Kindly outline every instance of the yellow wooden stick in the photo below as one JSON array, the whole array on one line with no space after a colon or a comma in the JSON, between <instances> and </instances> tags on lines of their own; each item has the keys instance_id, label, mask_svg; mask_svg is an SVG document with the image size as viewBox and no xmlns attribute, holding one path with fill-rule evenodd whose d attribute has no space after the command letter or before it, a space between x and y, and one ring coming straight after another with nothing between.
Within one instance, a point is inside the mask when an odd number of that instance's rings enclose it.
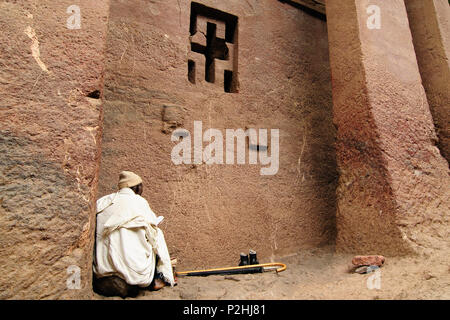
<instances>
[{"instance_id":1,"label":"yellow wooden stick","mask_svg":"<svg viewBox=\"0 0 450 320\"><path fill-rule=\"evenodd\" d=\"M287 267L285 264L281 263L266 263L262 264L259 264L242 266L234 267L228 267L211 269L197 270L188 271L176 272L176 275L179 276L188 275L189 273L210 272L222 271L241 270L254 268L263 267L261 268L268 267L275 267L277 266L281 268L276 269L277 274L278 273L284 271Z\"/></svg>"}]
</instances>

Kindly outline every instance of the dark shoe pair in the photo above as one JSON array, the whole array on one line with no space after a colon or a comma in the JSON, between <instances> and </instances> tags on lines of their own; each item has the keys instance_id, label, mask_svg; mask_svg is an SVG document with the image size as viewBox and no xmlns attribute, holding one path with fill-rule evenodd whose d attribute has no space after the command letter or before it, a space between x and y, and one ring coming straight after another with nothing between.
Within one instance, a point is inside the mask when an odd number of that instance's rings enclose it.
<instances>
[{"instance_id":1,"label":"dark shoe pair","mask_svg":"<svg viewBox=\"0 0 450 320\"><path fill-rule=\"evenodd\" d=\"M259 264L256 253L254 250L250 250L248 255L244 253L241 253L240 256L240 261L239 266L252 265Z\"/></svg>"}]
</instances>

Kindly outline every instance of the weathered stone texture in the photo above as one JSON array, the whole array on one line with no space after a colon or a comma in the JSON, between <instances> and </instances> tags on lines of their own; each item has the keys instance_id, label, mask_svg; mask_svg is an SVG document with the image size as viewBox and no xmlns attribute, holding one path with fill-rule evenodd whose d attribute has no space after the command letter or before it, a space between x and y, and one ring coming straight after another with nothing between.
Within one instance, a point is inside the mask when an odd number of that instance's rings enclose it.
<instances>
[{"instance_id":1,"label":"weathered stone texture","mask_svg":"<svg viewBox=\"0 0 450 320\"><path fill-rule=\"evenodd\" d=\"M449 191L448 163L441 156L435 144L436 137L431 116L417 65L406 13L403 1L376 2L381 10L381 29L369 29L367 25L369 1L338 1L328 0L327 10L333 90L334 117L337 128L337 157L340 176L338 190L337 233L337 246L340 250L388 255L404 253L442 246L448 238Z\"/></svg>"},{"instance_id":2,"label":"weathered stone texture","mask_svg":"<svg viewBox=\"0 0 450 320\"><path fill-rule=\"evenodd\" d=\"M406 0L405 2L408 14L409 22L414 44L415 50L423 84L425 88L432 115L439 140L438 145L444 157L450 162L450 7L447 0Z\"/></svg>"},{"instance_id":3,"label":"weathered stone texture","mask_svg":"<svg viewBox=\"0 0 450 320\"><path fill-rule=\"evenodd\" d=\"M381 266L383 265L385 261L385 257L381 256L373 255L371 256L355 256L352 260L352 264L355 266L371 266L375 265L377 266Z\"/></svg>"},{"instance_id":4,"label":"weathered stone texture","mask_svg":"<svg viewBox=\"0 0 450 320\"><path fill-rule=\"evenodd\" d=\"M0 7L0 78L2 99L0 105L0 263L2 270L0 277L0 299L13 298L39 299L46 298L87 298L92 294L91 280L94 215L92 204L96 197L97 177L101 128L101 100L86 97L91 91L102 90L103 58L108 10L108 1L86 1L81 4L81 29L68 30L65 23L70 15L66 11L73 1L1 1ZM81 290L68 290L66 284L68 276L67 269L71 264L81 269Z\"/></svg>"},{"instance_id":5,"label":"weathered stone texture","mask_svg":"<svg viewBox=\"0 0 450 320\"><path fill-rule=\"evenodd\" d=\"M202 34L190 35L190 0L80 1L81 29L69 30L66 26L72 1L0 1L0 123L0 299L91 298L92 260L95 223L94 203L99 196L115 191L120 170L133 170L144 178L144 193L155 213L166 217L162 225L171 254L179 259L177 269L237 265L240 251L257 250L260 263L306 248L337 242L337 249L358 254L395 255L448 246L450 201L448 165L435 144L448 159L449 52L448 7L445 0L406 1L410 22L409 26L404 1L327 0L327 13L331 66L328 59L327 22L296 7L293 2L309 3L313 1L235 0L198 0L199 4L236 16L238 33L233 44L228 43L230 61L216 59L217 83L206 82L205 58L191 50L191 43L208 44ZM260 176L261 165L174 165L171 161L171 134L177 127L193 131L193 121L203 121L203 129L280 129L280 167L276 176ZM367 28L367 5L376 4L381 8L381 30ZM80 267L81 289L68 290L66 282L70 266ZM228 93L224 91L226 81L223 71L229 69L234 72ZM195 75L188 71L190 58L197 62ZM217 36L224 33L223 22L217 22ZM209 28L202 17L202 33ZM100 170L100 140L103 144ZM106 104L103 118L102 95Z\"/></svg>"},{"instance_id":6,"label":"weathered stone texture","mask_svg":"<svg viewBox=\"0 0 450 320\"><path fill-rule=\"evenodd\" d=\"M131 170L141 175L144 181L144 196L156 214L166 216L162 225L171 254L179 259L178 270L187 268L238 265L240 251L257 250L260 261L268 261L278 255L294 253L301 248L333 243L335 235L335 189L337 178L333 145L334 137L331 109L331 87L325 22L293 6L276 1L197 1L207 6L238 17L238 39L232 46L238 49L238 93L225 93L223 86L205 81L204 69L197 68L195 85L188 80L188 59L197 53L190 52L190 1L112 1L107 44L107 68L105 76L105 114L99 196L116 191L118 175L121 170ZM260 176L261 165L205 165L174 165L171 161L171 151L175 143L170 140L170 134L177 127L188 129L193 134L193 121L203 121L203 129L216 128L225 133L225 129L254 128L280 129L280 168L275 176ZM201 57L196 56L196 63L201 64Z\"/></svg>"}]
</instances>

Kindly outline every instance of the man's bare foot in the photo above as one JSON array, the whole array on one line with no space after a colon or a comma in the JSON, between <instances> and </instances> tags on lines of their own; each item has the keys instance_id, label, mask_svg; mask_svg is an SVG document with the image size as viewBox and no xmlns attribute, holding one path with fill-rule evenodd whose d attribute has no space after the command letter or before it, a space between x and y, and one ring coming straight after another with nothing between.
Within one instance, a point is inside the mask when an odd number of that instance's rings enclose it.
<instances>
[{"instance_id":1,"label":"man's bare foot","mask_svg":"<svg viewBox=\"0 0 450 320\"><path fill-rule=\"evenodd\" d=\"M166 283L161 279L154 279L154 284L152 288L152 290L156 291L159 290L165 286L166 286Z\"/></svg>"}]
</instances>

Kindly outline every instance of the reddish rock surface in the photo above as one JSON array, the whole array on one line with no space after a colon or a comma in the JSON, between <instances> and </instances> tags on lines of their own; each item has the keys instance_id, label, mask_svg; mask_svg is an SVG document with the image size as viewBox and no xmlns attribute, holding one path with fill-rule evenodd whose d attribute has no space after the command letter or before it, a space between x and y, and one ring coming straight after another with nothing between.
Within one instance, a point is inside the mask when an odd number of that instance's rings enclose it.
<instances>
[{"instance_id":1,"label":"reddish rock surface","mask_svg":"<svg viewBox=\"0 0 450 320\"><path fill-rule=\"evenodd\" d=\"M439 140L437 144L445 158L450 162L450 47L450 9L448 0L406 0L405 3L407 8L410 27L413 39L415 50L423 84L426 91L428 100Z\"/></svg>"},{"instance_id":2,"label":"reddish rock surface","mask_svg":"<svg viewBox=\"0 0 450 320\"><path fill-rule=\"evenodd\" d=\"M333 148L334 130L332 123L331 88L326 29L326 22L310 15L296 7L276 1L196 1L210 7L238 17L238 34L230 52L238 47L238 93L226 93L219 77L215 84L206 82L204 68L196 68L196 84L190 83L188 76L188 59L195 59L198 66L203 64L200 56L190 51L190 2L173 0L152 2L135 0L112 3L109 24L107 58L107 70L105 76L105 114L99 196L116 191L118 175L121 170L131 170L141 175L144 181L144 196L156 214L166 216L162 225L170 251L179 261L178 270L200 267L214 267L238 265L240 252L247 252L251 248L258 252L259 261L266 262L277 256L294 253L301 248L320 246L334 241L336 166ZM280 129L280 166L276 176L260 176L261 165L231 165L219 164L173 165L170 152L175 145L171 140L171 133L176 127L188 129L193 134L193 121L202 121L204 130L214 128L221 130L225 138L225 129L254 128Z\"/></svg>"},{"instance_id":3,"label":"reddish rock surface","mask_svg":"<svg viewBox=\"0 0 450 320\"><path fill-rule=\"evenodd\" d=\"M355 256L352 260L352 264L355 266L370 266L372 265L381 266L383 265L385 261L385 257L377 255L373 255L369 256Z\"/></svg>"},{"instance_id":4,"label":"reddish rock surface","mask_svg":"<svg viewBox=\"0 0 450 320\"><path fill-rule=\"evenodd\" d=\"M65 12L74 1L1 1L0 6L0 80L1 84L0 121L0 263L2 270L0 277L0 299L86 298L92 295L91 279L94 215L93 206L96 196L101 121L100 116L100 100L85 97L91 92L102 89L103 57L108 9L108 1L87 1L81 5L81 30L68 30L66 24L69 15ZM70 275L70 266L80 267L80 289L68 290L66 282Z\"/></svg>"},{"instance_id":5,"label":"reddish rock surface","mask_svg":"<svg viewBox=\"0 0 450 320\"><path fill-rule=\"evenodd\" d=\"M337 249L349 252L378 252L384 255L395 255L432 248L444 247L449 235L450 187L448 164L435 145L436 139L433 123L416 60L404 4L401 0L380 2L381 29L369 29L367 25L369 1L327 1L327 16L333 88L334 122L337 126L337 139L336 148L339 173L337 223Z\"/></svg>"},{"instance_id":6,"label":"reddish rock surface","mask_svg":"<svg viewBox=\"0 0 450 320\"><path fill-rule=\"evenodd\" d=\"M198 53L191 52L191 43L207 44L201 32L190 34L190 1L111 1L111 18L108 25L110 1L80 1L81 29L67 29L68 11L73 1L37 1L1 1L0 6L0 78L2 99L0 106L0 299L90 298L95 221L95 199L115 190L120 170L135 170L145 180L144 195L156 213L166 217L162 225L172 255L178 258L177 270L238 264L239 252L256 249L260 263L327 244L352 254L313 251L309 254L289 259L285 280L267 278L256 285L252 275L237 288L235 280L221 288L216 280L205 280L203 289L191 278L183 285L146 298L164 297L185 298L336 298L361 297L361 279L345 278L342 267L355 253L393 255L423 252L428 260L412 256L389 261L390 270L383 271L383 298L426 297L447 298L448 252L449 235L450 187L448 164L439 152L448 157L448 97L449 11L445 0L429 0L422 3L406 0L408 15L403 0L378 1L381 11L381 31L366 28L368 0L327 0L327 7L333 94L333 109L326 22L294 5L271 0L197 1L198 29L208 34L208 26L202 16L214 12L239 30L225 55L223 40L224 24L215 20L218 39L208 36L216 48L206 54L216 57L216 83L204 81L211 76ZM169 139L175 128L186 128L192 132L194 120L203 122L203 129L280 128L280 165L276 176L260 176L261 165L174 165L169 157L174 143ZM80 271L80 289L67 289L70 272ZM101 130L104 128L101 169L99 175ZM227 68L234 72L230 77L221 76ZM195 75L189 60L197 62ZM397 274L408 271L403 282ZM341 262L329 265L338 255ZM230 61L217 59L228 54ZM103 117L102 96L105 101Z\"/></svg>"}]
</instances>

